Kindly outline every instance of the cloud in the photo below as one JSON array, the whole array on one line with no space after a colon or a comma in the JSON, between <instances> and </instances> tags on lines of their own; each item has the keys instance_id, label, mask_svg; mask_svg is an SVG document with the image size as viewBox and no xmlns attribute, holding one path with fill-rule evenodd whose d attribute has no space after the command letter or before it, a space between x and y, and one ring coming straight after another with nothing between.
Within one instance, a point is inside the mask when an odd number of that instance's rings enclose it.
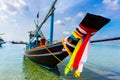
<instances>
[{"instance_id":1,"label":"cloud","mask_svg":"<svg viewBox=\"0 0 120 80\"><path fill-rule=\"evenodd\" d=\"M70 17L65 17L65 20L69 22L74 22L75 21L74 18L73 18L69 16Z\"/></svg>"},{"instance_id":2,"label":"cloud","mask_svg":"<svg viewBox=\"0 0 120 80\"><path fill-rule=\"evenodd\" d=\"M55 25L64 25L64 22L61 20L56 20L55 23Z\"/></svg>"},{"instance_id":3,"label":"cloud","mask_svg":"<svg viewBox=\"0 0 120 80\"><path fill-rule=\"evenodd\" d=\"M67 36L71 33L67 31L64 31L63 34Z\"/></svg>"},{"instance_id":4,"label":"cloud","mask_svg":"<svg viewBox=\"0 0 120 80\"><path fill-rule=\"evenodd\" d=\"M76 18L83 18L85 14L82 12L78 12L78 15L77 13Z\"/></svg>"},{"instance_id":5,"label":"cloud","mask_svg":"<svg viewBox=\"0 0 120 80\"><path fill-rule=\"evenodd\" d=\"M6 15L0 15L0 20L4 22L6 22L8 20L8 16Z\"/></svg>"},{"instance_id":6,"label":"cloud","mask_svg":"<svg viewBox=\"0 0 120 80\"><path fill-rule=\"evenodd\" d=\"M70 17L65 17L66 22L67 21L71 21L73 19Z\"/></svg>"},{"instance_id":7,"label":"cloud","mask_svg":"<svg viewBox=\"0 0 120 80\"><path fill-rule=\"evenodd\" d=\"M81 11L79 12L74 16L72 18L71 16L67 17L65 17L65 20L71 23L74 23L75 22L77 18L82 18L86 15Z\"/></svg>"},{"instance_id":8,"label":"cloud","mask_svg":"<svg viewBox=\"0 0 120 80\"><path fill-rule=\"evenodd\" d=\"M109 35L103 35L102 38L109 38Z\"/></svg>"},{"instance_id":9,"label":"cloud","mask_svg":"<svg viewBox=\"0 0 120 80\"><path fill-rule=\"evenodd\" d=\"M107 9L116 10L120 9L120 5L118 4L118 0L103 0L103 5L104 3L107 7Z\"/></svg>"},{"instance_id":10,"label":"cloud","mask_svg":"<svg viewBox=\"0 0 120 80\"><path fill-rule=\"evenodd\" d=\"M7 13L13 15L14 15L18 13L22 13L23 10L26 6L26 4L24 0L8 0L10 1L6 0L0 0L0 11L4 11L2 12Z\"/></svg>"},{"instance_id":11,"label":"cloud","mask_svg":"<svg viewBox=\"0 0 120 80\"><path fill-rule=\"evenodd\" d=\"M70 8L74 6L79 3L83 3L85 1L83 0L71 0L67 1L69 0L64 0L60 1L58 0L57 4L58 3L56 6L57 10L56 11L60 13L65 13L63 12Z\"/></svg>"}]
</instances>

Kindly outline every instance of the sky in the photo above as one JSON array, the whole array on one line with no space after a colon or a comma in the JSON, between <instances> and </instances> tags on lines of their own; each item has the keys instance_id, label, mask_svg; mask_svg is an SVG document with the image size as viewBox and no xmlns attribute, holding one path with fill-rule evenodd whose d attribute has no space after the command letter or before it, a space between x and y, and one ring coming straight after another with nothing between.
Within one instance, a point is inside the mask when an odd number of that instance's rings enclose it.
<instances>
[{"instance_id":1,"label":"sky","mask_svg":"<svg viewBox=\"0 0 120 80\"><path fill-rule=\"evenodd\" d=\"M69 36L72 32L79 24L86 14L86 13L90 13L103 16L108 18L112 20L106 25L92 37L92 40L98 39L102 39L107 38L116 37L120 36L120 0L58 0L55 6L56 10L55 9L54 28L54 40L62 40L63 37ZM39 25L41 21L42 21L50 7L51 4L53 0L0 0L0 33L5 33L5 34L0 36L3 38L7 41L13 41L11 40L18 41L28 41L28 31L35 30L35 25L34 21L39 10ZM50 19L43 25L42 30L45 36L49 39L49 35ZM119 42L120 44L120 41L116 41Z\"/></svg>"}]
</instances>

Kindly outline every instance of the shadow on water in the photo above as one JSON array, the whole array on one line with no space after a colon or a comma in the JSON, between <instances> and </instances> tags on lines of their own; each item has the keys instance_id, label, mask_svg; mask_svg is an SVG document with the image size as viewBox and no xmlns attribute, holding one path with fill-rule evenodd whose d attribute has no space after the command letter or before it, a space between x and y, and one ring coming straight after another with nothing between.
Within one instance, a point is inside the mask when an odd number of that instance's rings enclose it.
<instances>
[{"instance_id":1,"label":"shadow on water","mask_svg":"<svg viewBox=\"0 0 120 80\"><path fill-rule=\"evenodd\" d=\"M120 78L120 73L116 71L112 70L108 68L107 68L97 65L91 63L87 63L85 66L83 73L82 77L83 75L83 77L87 75L87 76L91 76L90 79L88 78L88 80L90 80L93 78L95 80L119 80ZM87 78L85 79L86 80L87 80Z\"/></svg>"},{"instance_id":2,"label":"shadow on water","mask_svg":"<svg viewBox=\"0 0 120 80\"><path fill-rule=\"evenodd\" d=\"M80 80L110 80L112 80L108 78L95 72L96 71L93 71L85 67L84 66L83 72L81 74L81 79ZM60 76L65 80L79 80L78 78L75 78L73 74L71 72L67 74L69 75L65 76L63 72L64 72L64 69L59 70L61 71L60 75L61 74ZM60 69L60 68L59 67L59 69ZM116 80L117 80L117 79L116 78Z\"/></svg>"},{"instance_id":3,"label":"shadow on water","mask_svg":"<svg viewBox=\"0 0 120 80\"><path fill-rule=\"evenodd\" d=\"M88 69L88 68L85 67L83 73L82 72L81 77L85 78L83 79L86 80L112 80L108 78L93 71Z\"/></svg>"},{"instance_id":4,"label":"shadow on water","mask_svg":"<svg viewBox=\"0 0 120 80\"><path fill-rule=\"evenodd\" d=\"M81 80L120 80L118 78L116 79L117 78L112 79L114 78L110 78L114 76L111 76L109 72L107 73L106 74L106 75L103 73L102 72L100 69L99 71L101 71L101 75L99 72L98 74L98 70L95 70L97 69L92 66L86 65L85 65L82 73L81 74ZM76 78L75 78L73 74L74 73L68 72L70 73L66 76L64 75L64 71L65 67L60 63L59 65L58 63L58 68L60 72L60 76L64 79L62 80L80 80ZM64 61L66 64L68 60L64 60ZM91 70L91 68L92 68L92 69ZM108 75L109 75L109 76L108 77Z\"/></svg>"},{"instance_id":5,"label":"shadow on water","mask_svg":"<svg viewBox=\"0 0 120 80\"><path fill-rule=\"evenodd\" d=\"M55 73L52 72L53 70L50 71L50 70L48 70L44 68L33 62L30 60L28 58L24 56L24 60L23 60L23 74L24 74L24 80L61 80L60 77L57 75L59 73L54 71ZM56 73L56 74L55 74Z\"/></svg>"},{"instance_id":6,"label":"shadow on water","mask_svg":"<svg viewBox=\"0 0 120 80\"><path fill-rule=\"evenodd\" d=\"M24 56L23 67L24 80L112 80L110 79L109 78L99 74L99 73L96 72L91 70L87 67L84 67L83 72L81 75L81 79L75 78L73 74L70 72L66 77L63 72L64 72L64 68L66 68L61 64L62 63L58 64L58 69L48 70L47 69L42 67L28 59L28 58Z\"/></svg>"},{"instance_id":7,"label":"shadow on water","mask_svg":"<svg viewBox=\"0 0 120 80\"><path fill-rule=\"evenodd\" d=\"M98 65L94 64L89 62L90 63L86 63L89 65L86 66L90 67L91 65L96 69L107 72L110 72L115 75L120 75L120 72L114 71L116 70L111 70L108 68Z\"/></svg>"}]
</instances>

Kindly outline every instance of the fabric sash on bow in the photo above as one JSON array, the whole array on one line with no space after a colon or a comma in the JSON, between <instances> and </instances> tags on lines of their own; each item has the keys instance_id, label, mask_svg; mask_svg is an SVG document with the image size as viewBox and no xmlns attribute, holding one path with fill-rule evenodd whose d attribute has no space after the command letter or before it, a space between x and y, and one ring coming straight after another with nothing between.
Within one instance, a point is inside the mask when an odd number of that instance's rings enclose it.
<instances>
[{"instance_id":1,"label":"fabric sash on bow","mask_svg":"<svg viewBox=\"0 0 120 80\"><path fill-rule=\"evenodd\" d=\"M80 24L78 28L75 30L74 31L72 34L73 37L79 39L79 40L74 50L69 62L65 70L65 74L67 74L69 71L70 68L72 71L73 68L76 69L76 75L79 76L78 70L80 72L82 72L83 64L84 63L85 63L87 58L89 47L91 33L97 32L95 31L97 30L89 29L84 27Z\"/></svg>"},{"instance_id":2,"label":"fabric sash on bow","mask_svg":"<svg viewBox=\"0 0 120 80\"><path fill-rule=\"evenodd\" d=\"M88 55L90 41L90 37L93 35L99 30L106 24L110 21L110 19L97 15L92 15L94 14L87 13L85 17L79 25L73 32L72 35L62 40L62 43L64 47L70 56L70 60L67 65L64 72L66 76L70 70L75 70L75 76L78 77L80 76L80 72L82 72L83 66L83 64L86 62Z\"/></svg>"},{"instance_id":3,"label":"fabric sash on bow","mask_svg":"<svg viewBox=\"0 0 120 80\"><path fill-rule=\"evenodd\" d=\"M73 66L73 68L78 69L79 62L80 63L82 62L80 62L86 47L88 46L86 46L88 42L89 40L90 42L90 38L91 34L96 32L97 30L85 28L84 26L80 25L79 26L80 28L87 32L87 34L84 40L83 39L83 44L82 42L81 47L80 45L76 55Z\"/></svg>"}]
</instances>

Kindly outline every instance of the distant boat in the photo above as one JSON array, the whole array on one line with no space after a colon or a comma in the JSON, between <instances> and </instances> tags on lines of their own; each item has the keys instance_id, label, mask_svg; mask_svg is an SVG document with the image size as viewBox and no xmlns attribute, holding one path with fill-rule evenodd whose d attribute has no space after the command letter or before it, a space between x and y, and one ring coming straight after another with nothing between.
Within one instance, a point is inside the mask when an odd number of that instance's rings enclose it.
<instances>
[{"instance_id":1,"label":"distant boat","mask_svg":"<svg viewBox=\"0 0 120 80\"><path fill-rule=\"evenodd\" d=\"M26 42L20 41L19 42L15 41L11 41L10 43L15 44L26 44Z\"/></svg>"},{"instance_id":2,"label":"distant boat","mask_svg":"<svg viewBox=\"0 0 120 80\"><path fill-rule=\"evenodd\" d=\"M0 46L3 46L1 45L6 43L5 42L0 36Z\"/></svg>"},{"instance_id":3,"label":"distant boat","mask_svg":"<svg viewBox=\"0 0 120 80\"><path fill-rule=\"evenodd\" d=\"M29 34L29 42L26 46L25 52L24 55L28 57L31 60L35 62L40 64L41 65L45 67L52 68L56 67L57 64L61 62L59 61L61 61L68 56L68 53L64 47L62 43L63 42L55 42L54 44L53 37L53 32L54 16L54 10L55 10L54 6L57 0L54 0L54 1L51 8L50 9L47 14L45 18L41 23L38 27L38 25L36 22L36 30L34 31L30 31ZM99 16L96 17L96 15L93 15L88 13L87 15L88 16L84 18L82 24L83 22L86 26L88 24L91 26L86 28L89 28L98 29L98 30L104 26L108 21L109 23L109 19L104 18ZM41 30L41 28L46 21L50 16L51 18L51 25L50 30L51 28L50 36L50 40L46 40L46 39ZM92 24L88 22L90 21L91 23L90 19L91 20L93 19L93 22L94 20L96 24L96 22L98 23L100 19L101 22L102 20L102 23L98 24L93 25L95 26L90 25ZM74 48L68 43L69 44L66 44L70 51L73 52ZM95 17L97 19L94 19ZM98 21L96 20L99 19ZM89 19L87 19L88 17Z\"/></svg>"},{"instance_id":4,"label":"distant boat","mask_svg":"<svg viewBox=\"0 0 120 80\"><path fill-rule=\"evenodd\" d=\"M0 46L3 46L1 45L7 43L0 37ZM0 35L2 35L1 33Z\"/></svg>"}]
</instances>

